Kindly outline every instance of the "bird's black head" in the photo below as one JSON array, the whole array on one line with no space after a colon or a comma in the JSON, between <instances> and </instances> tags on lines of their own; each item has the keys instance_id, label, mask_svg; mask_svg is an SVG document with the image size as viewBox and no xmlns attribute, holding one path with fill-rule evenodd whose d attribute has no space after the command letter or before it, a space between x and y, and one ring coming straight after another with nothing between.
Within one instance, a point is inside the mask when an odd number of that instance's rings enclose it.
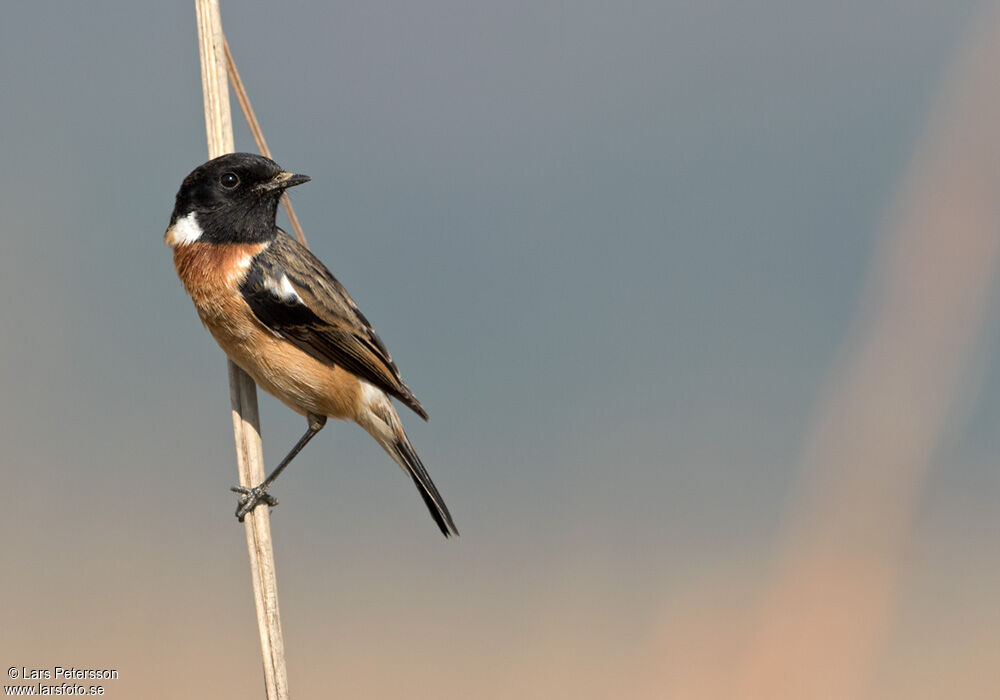
<instances>
[{"instance_id":1,"label":"bird's black head","mask_svg":"<svg viewBox=\"0 0 1000 700\"><path fill-rule=\"evenodd\" d=\"M309 181L309 177L285 172L273 161L263 156L247 153L232 153L211 160L198 167L185 178L177 194L175 205L165 239L171 245L201 241L212 243L260 242L271 239L276 233L275 217L279 199L286 188Z\"/></svg>"}]
</instances>

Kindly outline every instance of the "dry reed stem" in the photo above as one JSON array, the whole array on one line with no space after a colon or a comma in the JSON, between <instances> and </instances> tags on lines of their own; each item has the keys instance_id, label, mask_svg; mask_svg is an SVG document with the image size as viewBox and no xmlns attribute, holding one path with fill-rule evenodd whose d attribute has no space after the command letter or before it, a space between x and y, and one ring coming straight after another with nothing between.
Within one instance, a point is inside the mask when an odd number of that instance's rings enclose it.
<instances>
[{"instance_id":1,"label":"dry reed stem","mask_svg":"<svg viewBox=\"0 0 1000 700\"><path fill-rule=\"evenodd\" d=\"M245 118L261 154L268 158L272 157L246 91L230 49L227 39L223 36L223 44L225 52L226 64L231 84L235 92ZM281 201L285 208L296 236L302 245L307 245L303 230L295 213L287 193L282 193Z\"/></svg>"},{"instance_id":2,"label":"dry reed stem","mask_svg":"<svg viewBox=\"0 0 1000 700\"><path fill-rule=\"evenodd\" d=\"M287 679L268 508L255 508L244 519L263 660L263 667L268 700L288 700ZM196 0L196 9L209 157L213 158L233 151L234 147L226 71L224 41L218 0ZM240 484L249 487L262 482L265 478L255 384L243 371L229 360L228 366L233 422Z\"/></svg>"}]
</instances>

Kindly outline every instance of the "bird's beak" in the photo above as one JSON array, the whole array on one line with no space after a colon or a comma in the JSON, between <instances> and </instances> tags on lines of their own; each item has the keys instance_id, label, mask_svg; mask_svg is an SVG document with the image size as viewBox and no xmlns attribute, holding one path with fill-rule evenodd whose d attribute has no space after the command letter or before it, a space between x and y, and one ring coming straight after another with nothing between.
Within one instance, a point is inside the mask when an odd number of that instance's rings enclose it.
<instances>
[{"instance_id":1,"label":"bird's beak","mask_svg":"<svg viewBox=\"0 0 1000 700\"><path fill-rule=\"evenodd\" d=\"M265 191L284 190L290 187L305 183L311 180L309 176L287 172L282 172L270 180L258 185L258 189Z\"/></svg>"}]
</instances>

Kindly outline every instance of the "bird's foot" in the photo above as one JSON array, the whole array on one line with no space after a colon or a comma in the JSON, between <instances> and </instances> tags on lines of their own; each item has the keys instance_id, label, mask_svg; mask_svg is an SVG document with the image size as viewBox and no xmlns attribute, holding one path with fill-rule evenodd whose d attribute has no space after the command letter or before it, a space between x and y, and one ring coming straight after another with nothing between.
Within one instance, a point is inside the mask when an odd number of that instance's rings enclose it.
<instances>
[{"instance_id":1,"label":"bird's foot","mask_svg":"<svg viewBox=\"0 0 1000 700\"><path fill-rule=\"evenodd\" d=\"M260 486L254 487L233 486L230 490L241 495L235 513L238 521L243 522L246 515L261 503L264 503L272 507L277 505L278 501Z\"/></svg>"}]
</instances>

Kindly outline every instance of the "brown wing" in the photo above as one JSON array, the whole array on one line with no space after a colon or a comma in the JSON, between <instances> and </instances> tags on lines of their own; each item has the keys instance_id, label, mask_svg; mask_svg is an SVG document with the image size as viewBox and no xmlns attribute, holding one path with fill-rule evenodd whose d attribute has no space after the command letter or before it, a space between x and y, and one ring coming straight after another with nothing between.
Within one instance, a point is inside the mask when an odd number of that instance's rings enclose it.
<instances>
[{"instance_id":1,"label":"brown wing","mask_svg":"<svg viewBox=\"0 0 1000 700\"><path fill-rule=\"evenodd\" d=\"M260 322L318 360L340 366L398 399L426 420L427 413L403 381L387 350L346 290L310 251L282 231L265 251L256 257L241 286L243 297Z\"/></svg>"}]
</instances>

